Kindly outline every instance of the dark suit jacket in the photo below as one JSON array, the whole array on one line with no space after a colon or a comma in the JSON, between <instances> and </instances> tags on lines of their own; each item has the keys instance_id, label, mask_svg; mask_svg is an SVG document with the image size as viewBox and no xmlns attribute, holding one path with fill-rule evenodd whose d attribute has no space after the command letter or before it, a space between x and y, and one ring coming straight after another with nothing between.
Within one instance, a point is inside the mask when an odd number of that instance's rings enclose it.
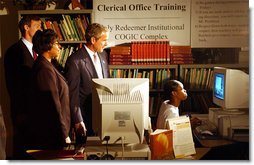
<instances>
[{"instance_id":1,"label":"dark suit jacket","mask_svg":"<svg viewBox=\"0 0 254 165\"><path fill-rule=\"evenodd\" d=\"M64 144L66 138L69 134L71 117L70 117L69 94L68 86L64 78L57 70L47 59L40 55L35 61L32 70L32 99L33 103L30 109L29 118L31 122L29 126L30 140L32 142L32 146L40 148L62 148Z\"/></svg>"},{"instance_id":2,"label":"dark suit jacket","mask_svg":"<svg viewBox=\"0 0 254 165\"><path fill-rule=\"evenodd\" d=\"M34 62L34 60L31 55L31 54L26 46L22 41L21 38L18 42L13 45L7 50L5 55L4 58L5 76L7 88L10 97L11 109L11 114L14 124L15 128L16 126L20 127L24 125L24 119L26 115L27 109L27 104L29 104L28 99L27 101L28 92L30 88L31 80L31 69Z\"/></svg>"},{"instance_id":3,"label":"dark suit jacket","mask_svg":"<svg viewBox=\"0 0 254 165\"><path fill-rule=\"evenodd\" d=\"M65 67L65 75L69 86L70 94L70 101L72 117L74 123L77 123L83 121L85 122L87 129L91 129L91 119L92 99L92 78L98 78L98 76L92 61L88 53L85 48L86 47L83 47L76 52L70 56L68 58ZM99 57L102 65L102 70L104 79L109 77L108 59L106 51L98 54Z\"/></svg>"}]
</instances>

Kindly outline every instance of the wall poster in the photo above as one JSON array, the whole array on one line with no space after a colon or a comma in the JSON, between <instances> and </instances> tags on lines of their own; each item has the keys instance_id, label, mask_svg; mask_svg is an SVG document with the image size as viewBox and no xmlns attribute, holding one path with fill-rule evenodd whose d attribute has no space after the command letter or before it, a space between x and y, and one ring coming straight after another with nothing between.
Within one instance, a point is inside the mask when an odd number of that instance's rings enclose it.
<instances>
[{"instance_id":1,"label":"wall poster","mask_svg":"<svg viewBox=\"0 0 254 165\"><path fill-rule=\"evenodd\" d=\"M138 0L140 1L132 0L94 0L93 3L94 18L94 22L98 22L108 27L110 31L110 37L109 41L111 45L117 45L123 43L127 43L131 41L140 41L163 40L169 40L171 45L190 45L190 0L172 0L168 1L162 0Z\"/></svg>"},{"instance_id":2,"label":"wall poster","mask_svg":"<svg viewBox=\"0 0 254 165\"><path fill-rule=\"evenodd\" d=\"M140 1L132 0L93 0L93 22L98 22L108 27L110 31L110 46L117 45L123 43L127 43L131 41L162 40L169 40L171 45L189 45L193 48L224 48L247 47L249 46L249 0L166 0L138 0Z\"/></svg>"},{"instance_id":3,"label":"wall poster","mask_svg":"<svg viewBox=\"0 0 254 165\"><path fill-rule=\"evenodd\" d=\"M192 0L191 26L191 47L218 47L228 47L249 47L249 1L247 0Z\"/></svg>"}]
</instances>

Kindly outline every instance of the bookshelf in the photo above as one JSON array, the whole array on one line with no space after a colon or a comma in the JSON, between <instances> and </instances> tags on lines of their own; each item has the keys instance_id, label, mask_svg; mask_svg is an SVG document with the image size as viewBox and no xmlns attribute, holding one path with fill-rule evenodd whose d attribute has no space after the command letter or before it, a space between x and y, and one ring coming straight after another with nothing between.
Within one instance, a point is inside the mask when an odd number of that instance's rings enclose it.
<instances>
[{"instance_id":1,"label":"bookshelf","mask_svg":"<svg viewBox=\"0 0 254 165\"><path fill-rule=\"evenodd\" d=\"M186 90L187 90L188 96L187 100L181 103L180 108L179 106L180 112L181 114L190 113L194 113L207 114L210 107L216 107L216 105L214 105L212 101L213 73L213 67L223 67L235 69L240 69L246 72L247 73L249 73L249 68L248 64L187 64L185 65L179 65L179 80L183 83Z\"/></svg>"},{"instance_id":2,"label":"bookshelf","mask_svg":"<svg viewBox=\"0 0 254 165\"><path fill-rule=\"evenodd\" d=\"M177 79L178 73L178 65L162 65L158 66L154 65L109 65L110 71L110 76L113 78L149 78L150 91L162 91L162 88L163 80L167 78L173 79Z\"/></svg>"},{"instance_id":3,"label":"bookshelf","mask_svg":"<svg viewBox=\"0 0 254 165\"><path fill-rule=\"evenodd\" d=\"M61 54L57 60L61 67L63 68L65 64L65 62L68 56L81 47L82 47L82 43L85 43L85 37L84 39L85 30L88 24L91 23L92 19L92 9L78 10L68 10L59 9L55 10L22 10L18 11L18 19L20 20L22 16L27 15L39 15L43 23L43 29L47 29L50 28L54 30L58 35L59 39L59 43L60 43L62 48L61 50Z\"/></svg>"}]
</instances>

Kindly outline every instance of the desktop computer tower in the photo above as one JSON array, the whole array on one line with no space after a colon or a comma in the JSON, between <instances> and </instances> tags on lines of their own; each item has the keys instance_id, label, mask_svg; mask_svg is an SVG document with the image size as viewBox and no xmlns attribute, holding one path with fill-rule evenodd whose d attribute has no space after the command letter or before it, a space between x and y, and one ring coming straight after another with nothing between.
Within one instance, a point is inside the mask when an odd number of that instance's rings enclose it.
<instances>
[{"instance_id":1,"label":"desktop computer tower","mask_svg":"<svg viewBox=\"0 0 254 165\"><path fill-rule=\"evenodd\" d=\"M238 141L248 142L249 140L249 116L247 115L229 115L227 116L223 116L218 119L218 123L219 127L218 126L218 131L221 136L226 138L231 139Z\"/></svg>"},{"instance_id":2,"label":"desktop computer tower","mask_svg":"<svg viewBox=\"0 0 254 165\"><path fill-rule=\"evenodd\" d=\"M249 140L249 114L245 113L241 114L233 113L231 113L224 111L220 108L210 108L208 117L210 122L211 122L216 126L218 130L218 134L224 138L231 139L239 141L243 141L245 142Z\"/></svg>"}]
</instances>

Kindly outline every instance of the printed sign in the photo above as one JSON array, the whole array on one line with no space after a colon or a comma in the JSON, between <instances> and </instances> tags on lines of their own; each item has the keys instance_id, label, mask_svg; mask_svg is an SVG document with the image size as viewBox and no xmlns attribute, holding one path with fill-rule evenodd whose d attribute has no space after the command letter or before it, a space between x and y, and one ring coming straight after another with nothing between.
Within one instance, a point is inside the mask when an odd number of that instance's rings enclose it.
<instances>
[{"instance_id":1,"label":"printed sign","mask_svg":"<svg viewBox=\"0 0 254 165\"><path fill-rule=\"evenodd\" d=\"M109 46L117 45L123 43L128 43L132 41L146 41L165 40L169 40L171 45L190 45L190 0L156 0L158 1L150 0L138 0L140 1L132 0L113 0L109 1L105 0L94 0L93 3L94 18L94 22L96 22L107 26L110 31Z\"/></svg>"}]
</instances>

